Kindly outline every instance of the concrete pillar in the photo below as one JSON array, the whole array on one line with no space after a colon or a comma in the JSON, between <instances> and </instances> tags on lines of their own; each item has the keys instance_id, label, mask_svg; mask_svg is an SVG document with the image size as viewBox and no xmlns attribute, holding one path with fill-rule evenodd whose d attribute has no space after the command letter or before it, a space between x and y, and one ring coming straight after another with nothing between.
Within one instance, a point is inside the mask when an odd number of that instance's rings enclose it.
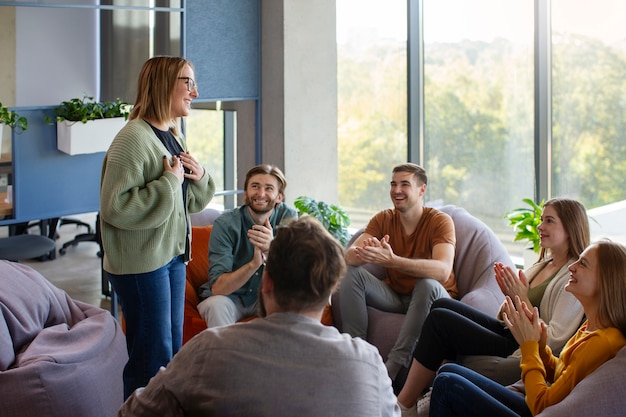
<instances>
[{"instance_id":1,"label":"concrete pillar","mask_svg":"<svg viewBox=\"0 0 626 417\"><path fill-rule=\"evenodd\" d=\"M262 161L283 167L288 181L287 201L291 202L301 194L331 203L338 203L337 110L337 97L336 2L332 0L262 0L261 5L261 37L262 65L261 107Z\"/></svg>"}]
</instances>

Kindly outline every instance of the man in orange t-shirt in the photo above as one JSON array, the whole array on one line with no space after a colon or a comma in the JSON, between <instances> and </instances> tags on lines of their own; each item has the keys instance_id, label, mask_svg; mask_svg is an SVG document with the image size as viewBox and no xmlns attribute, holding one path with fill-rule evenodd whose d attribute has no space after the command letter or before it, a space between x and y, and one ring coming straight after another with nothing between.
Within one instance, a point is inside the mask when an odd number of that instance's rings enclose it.
<instances>
[{"instance_id":1,"label":"man in orange t-shirt","mask_svg":"<svg viewBox=\"0 0 626 417\"><path fill-rule=\"evenodd\" d=\"M394 167L391 180L390 195L394 208L381 211L371 219L364 231L346 251L345 259L349 267L340 289L340 305L344 331L352 336L366 339L368 323L367 305L383 311L406 314L399 336L386 361L386 365L390 378L394 380L402 366L410 366L411 350L420 334L423 323L433 303L437 298L458 296L453 270L456 239L453 221L448 215L433 208L424 207L424 196L427 186L427 176L424 168L412 163L407 163ZM386 278L382 281L360 266L367 263L375 264L385 268Z\"/></svg>"}]
</instances>

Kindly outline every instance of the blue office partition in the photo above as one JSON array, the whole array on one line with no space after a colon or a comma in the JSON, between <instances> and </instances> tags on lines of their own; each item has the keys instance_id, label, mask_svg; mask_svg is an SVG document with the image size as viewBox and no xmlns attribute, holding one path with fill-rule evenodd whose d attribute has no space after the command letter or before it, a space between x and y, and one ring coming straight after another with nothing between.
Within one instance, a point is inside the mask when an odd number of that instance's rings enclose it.
<instances>
[{"instance_id":1,"label":"blue office partition","mask_svg":"<svg viewBox=\"0 0 626 417\"><path fill-rule=\"evenodd\" d=\"M0 225L44 219L63 217L75 214L95 212L99 211L99 188L102 163L105 153L84 154L71 156L58 150L56 142L56 125L45 124L45 116L53 117L52 107L25 108L17 108L20 115L28 118L29 126L27 130L18 134L14 132L12 136L13 170L12 181L14 196L13 218L0 221Z\"/></svg>"},{"instance_id":2,"label":"blue office partition","mask_svg":"<svg viewBox=\"0 0 626 417\"><path fill-rule=\"evenodd\" d=\"M186 4L185 19L185 56L195 65L196 77L199 87L199 101L234 100L247 100L260 98L260 0L187 0Z\"/></svg>"}]
</instances>

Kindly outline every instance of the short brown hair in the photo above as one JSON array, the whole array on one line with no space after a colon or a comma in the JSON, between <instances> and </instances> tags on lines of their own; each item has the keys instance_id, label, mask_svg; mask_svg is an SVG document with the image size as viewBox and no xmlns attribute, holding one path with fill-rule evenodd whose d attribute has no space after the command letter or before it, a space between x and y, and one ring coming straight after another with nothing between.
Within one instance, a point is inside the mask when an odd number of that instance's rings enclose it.
<instances>
[{"instance_id":1,"label":"short brown hair","mask_svg":"<svg viewBox=\"0 0 626 417\"><path fill-rule=\"evenodd\" d=\"M189 66L193 69L191 62L182 57L164 56L156 56L146 61L143 65L138 78L137 90L137 94L134 106L129 117L130 120L137 119L152 119L162 123L168 123L171 129L177 137L180 133L177 124L175 120L170 119L170 106L173 93L178 81L178 78L185 66Z\"/></svg>"},{"instance_id":2,"label":"short brown hair","mask_svg":"<svg viewBox=\"0 0 626 417\"><path fill-rule=\"evenodd\" d=\"M310 216L305 216L299 219L275 228L275 239L271 243L265 271L269 276L273 283L275 301L283 309L296 312L324 307L334 289L345 273L346 269L342 247L336 239L332 237L319 221Z\"/></svg>"},{"instance_id":3,"label":"short brown hair","mask_svg":"<svg viewBox=\"0 0 626 417\"><path fill-rule=\"evenodd\" d=\"M414 163L407 163L398 165L393 168L392 173L403 172L408 172L414 175L418 185L427 184L428 178L425 169L418 165Z\"/></svg>"},{"instance_id":4,"label":"short brown hair","mask_svg":"<svg viewBox=\"0 0 626 417\"><path fill-rule=\"evenodd\" d=\"M250 178L256 175L262 174L266 174L274 176L277 180L279 184L279 193L284 195L284 191L287 186L287 182L285 177L282 171L277 167L273 165L266 164L263 164L252 167L246 174L244 185L244 190L248 191L247 188Z\"/></svg>"}]
</instances>

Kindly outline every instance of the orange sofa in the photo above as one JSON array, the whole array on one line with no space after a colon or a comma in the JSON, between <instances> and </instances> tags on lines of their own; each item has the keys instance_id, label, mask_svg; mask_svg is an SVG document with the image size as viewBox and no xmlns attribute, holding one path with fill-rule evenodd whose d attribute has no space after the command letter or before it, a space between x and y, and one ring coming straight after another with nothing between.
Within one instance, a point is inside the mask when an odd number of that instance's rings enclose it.
<instances>
[{"instance_id":1,"label":"orange sofa","mask_svg":"<svg viewBox=\"0 0 626 417\"><path fill-rule=\"evenodd\" d=\"M192 260L188 263L186 273L185 305L184 310L183 344L207 327L205 321L200 315L197 308L199 301L198 290L200 286L208 280L208 271L209 267L208 252L208 246L212 228L212 224L204 226L192 226L192 241L191 248Z\"/></svg>"}]
</instances>

